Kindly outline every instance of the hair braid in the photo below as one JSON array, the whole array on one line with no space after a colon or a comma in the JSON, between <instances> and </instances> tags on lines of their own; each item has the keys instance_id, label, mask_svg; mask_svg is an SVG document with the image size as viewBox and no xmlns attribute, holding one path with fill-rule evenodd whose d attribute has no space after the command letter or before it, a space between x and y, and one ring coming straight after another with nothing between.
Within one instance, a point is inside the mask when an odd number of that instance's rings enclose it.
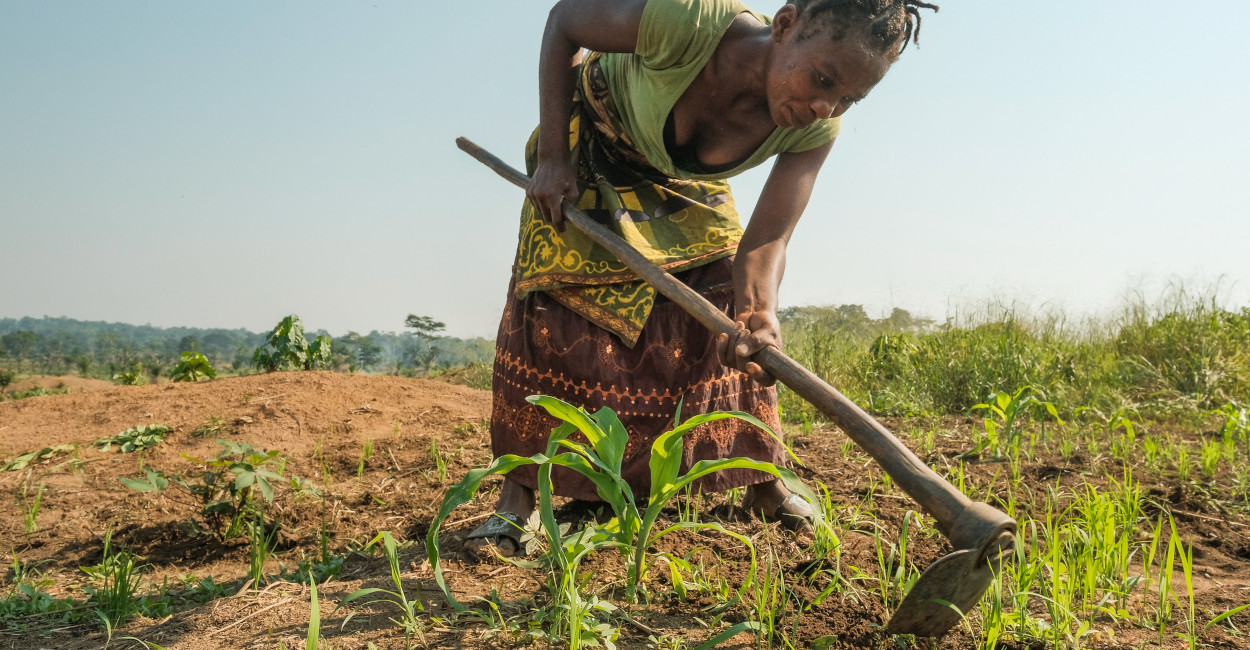
<instances>
[{"instance_id":1,"label":"hair braid","mask_svg":"<svg viewBox=\"0 0 1250 650\"><path fill-rule=\"evenodd\" d=\"M939 6L920 0L790 0L798 10L800 18L812 24L824 21L837 28L833 37L838 38L851 26L865 27L870 35L881 40L883 49L895 56L900 55L910 41L917 43L921 20L920 8L938 10Z\"/></svg>"}]
</instances>

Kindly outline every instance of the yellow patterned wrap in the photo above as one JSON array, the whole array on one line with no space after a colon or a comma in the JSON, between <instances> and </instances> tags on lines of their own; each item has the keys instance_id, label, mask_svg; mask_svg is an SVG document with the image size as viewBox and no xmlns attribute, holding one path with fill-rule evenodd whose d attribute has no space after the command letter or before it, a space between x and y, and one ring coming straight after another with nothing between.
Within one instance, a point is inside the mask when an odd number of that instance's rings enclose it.
<instances>
[{"instance_id":1,"label":"yellow patterned wrap","mask_svg":"<svg viewBox=\"0 0 1250 650\"><path fill-rule=\"evenodd\" d=\"M671 179L657 172L633 146L612 105L597 54L590 56L580 71L569 128L570 155L578 178L579 199L576 206L623 238L653 262L672 273L688 269L734 254L743 233L728 182ZM627 346L633 347L655 301L656 291L612 255L572 226L560 234L526 201L522 209L515 283L518 299L533 291L546 291L562 304L601 327L618 335ZM526 149L527 168L532 176L536 166L537 129L532 135Z\"/></svg>"}]
</instances>

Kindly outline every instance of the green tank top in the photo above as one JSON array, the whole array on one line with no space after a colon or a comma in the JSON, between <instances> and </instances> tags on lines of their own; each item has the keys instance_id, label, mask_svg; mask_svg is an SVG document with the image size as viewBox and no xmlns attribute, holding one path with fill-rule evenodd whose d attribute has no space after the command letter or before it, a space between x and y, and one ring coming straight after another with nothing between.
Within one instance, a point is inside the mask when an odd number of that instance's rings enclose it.
<instances>
[{"instance_id":1,"label":"green tank top","mask_svg":"<svg viewBox=\"0 0 1250 650\"><path fill-rule=\"evenodd\" d=\"M806 151L834 140L840 129L840 118L823 119L804 129L776 127L759 148L740 164L728 170L701 174L677 168L665 144L664 129L675 103L705 66L732 21L741 13L749 13L769 25L772 20L749 9L738 0L649 0L644 8L635 53L604 53L601 64L609 85L611 95L624 127L637 148L658 171L673 178L700 180L719 180L739 174L780 153Z\"/></svg>"}]
</instances>

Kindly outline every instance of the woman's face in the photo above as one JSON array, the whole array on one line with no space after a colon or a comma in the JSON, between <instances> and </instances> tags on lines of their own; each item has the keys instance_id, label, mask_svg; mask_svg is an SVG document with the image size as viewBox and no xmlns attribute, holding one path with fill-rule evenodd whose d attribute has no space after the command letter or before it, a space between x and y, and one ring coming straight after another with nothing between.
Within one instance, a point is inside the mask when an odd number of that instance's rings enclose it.
<instances>
[{"instance_id":1,"label":"woman's face","mask_svg":"<svg viewBox=\"0 0 1250 650\"><path fill-rule=\"evenodd\" d=\"M769 110L774 122L781 127L802 128L809 126L817 120L841 115L854 103L863 99L888 71L892 58L875 48L865 29L846 28L837 40L832 37L833 28L827 24L804 26L797 24L793 5L786 5L774 17L772 37L775 45L770 63L767 85Z\"/></svg>"}]
</instances>

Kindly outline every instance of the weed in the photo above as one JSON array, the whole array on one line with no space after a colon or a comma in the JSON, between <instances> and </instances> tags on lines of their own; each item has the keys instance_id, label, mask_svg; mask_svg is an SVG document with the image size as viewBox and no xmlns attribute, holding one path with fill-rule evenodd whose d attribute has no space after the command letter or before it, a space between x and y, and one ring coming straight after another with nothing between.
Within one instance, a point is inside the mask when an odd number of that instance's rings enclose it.
<instances>
[{"instance_id":1,"label":"weed","mask_svg":"<svg viewBox=\"0 0 1250 650\"><path fill-rule=\"evenodd\" d=\"M14 400L25 399L25 398L66 394L69 391L65 389L46 389L41 387L37 387L26 391L10 393L7 399Z\"/></svg>"},{"instance_id":2,"label":"weed","mask_svg":"<svg viewBox=\"0 0 1250 650\"><path fill-rule=\"evenodd\" d=\"M226 424L223 418L215 416L210 416L203 424L191 431L191 435L200 438L219 436L226 428Z\"/></svg>"},{"instance_id":3,"label":"weed","mask_svg":"<svg viewBox=\"0 0 1250 650\"><path fill-rule=\"evenodd\" d=\"M205 467L199 472L170 474L148 468L143 479L120 477L120 481L126 486L139 491L161 493L172 483L184 489L195 499L208 523L219 532L222 540L237 536L242 530L254 508L260 508L259 501L272 502L274 497L273 481L281 481L282 473L269 469L270 465L281 465L281 451L275 450L262 452L246 443L234 443L219 439L217 443L224 448L212 459L199 459L188 456L184 457Z\"/></svg>"},{"instance_id":4,"label":"weed","mask_svg":"<svg viewBox=\"0 0 1250 650\"><path fill-rule=\"evenodd\" d=\"M18 471L25 469L29 466L46 460L50 460L64 453L71 452L75 452L77 448L73 445L60 445L52 447L46 447L39 450L20 455L12 460L0 465L0 472L9 471Z\"/></svg>"},{"instance_id":5,"label":"weed","mask_svg":"<svg viewBox=\"0 0 1250 650\"><path fill-rule=\"evenodd\" d=\"M99 438L94 443L100 445L100 452L107 452L111 450L113 445L117 445L120 452L127 453L144 450L155 446L161 442L168 434L172 432L172 428L163 424L151 424L130 428L110 438Z\"/></svg>"},{"instance_id":6,"label":"weed","mask_svg":"<svg viewBox=\"0 0 1250 650\"><path fill-rule=\"evenodd\" d=\"M121 385L135 386L141 384L143 380L142 374L137 370L132 370L130 371L114 374L112 378L115 382Z\"/></svg>"},{"instance_id":7,"label":"weed","mask_svg":"<svg viewBox=\"0 0 1250 650\"><path fill-rule=\"evenodd\" d=\"M20 631L26 630L36 625L58 621L66 623L78 623L93 616L81 602L69 597L57 599L36 586L28 584L18 584L12 593L0 599L0 619L9 630Z\"/></svg>"}]
</instances>

